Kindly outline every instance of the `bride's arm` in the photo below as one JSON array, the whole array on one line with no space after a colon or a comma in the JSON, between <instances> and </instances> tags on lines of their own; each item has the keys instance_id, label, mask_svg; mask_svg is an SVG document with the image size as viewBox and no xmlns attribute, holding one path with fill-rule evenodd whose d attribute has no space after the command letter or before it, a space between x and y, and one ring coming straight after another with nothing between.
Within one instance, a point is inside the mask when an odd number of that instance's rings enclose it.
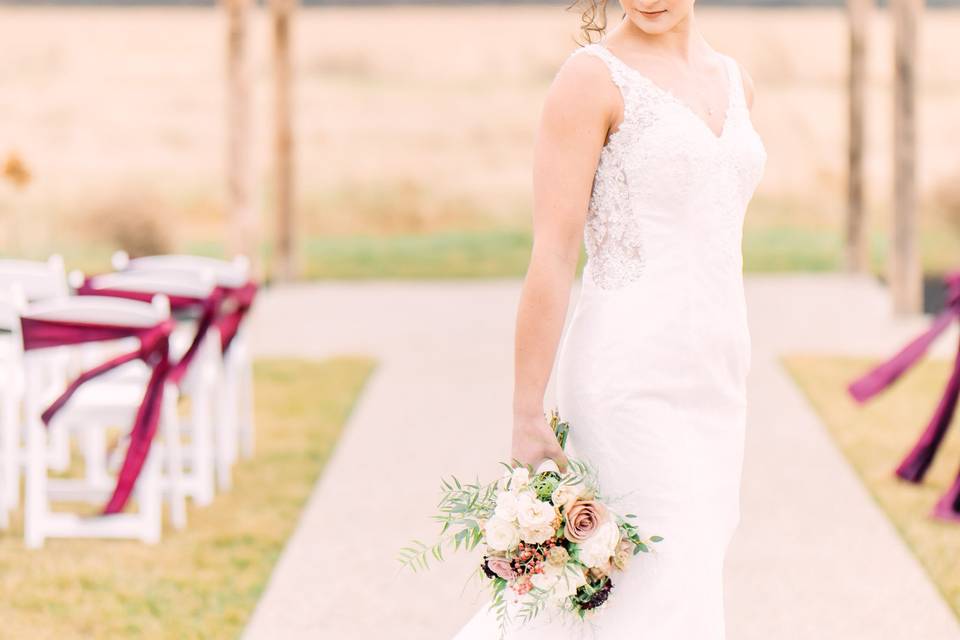
<instances>
[{"instance_id":1,"label":"bride's arm","mask_svg":"<svg viewBox=\"0 0 960 640\"><path fill-rule=\"evenodd\" d=\"M553 365L567 312L571 288L578 260L588 205L599 154L611 125L622 111L622 102L603 62L590 55L579 54L567 59L556 76L546 96L534 150L533 183L533 247L520 298L516 322L512 457L535 467L546 458L553 459L561 470L566 469L566 459L545 419L543 401L546 387Z\"/></svg>"}]
</instances>

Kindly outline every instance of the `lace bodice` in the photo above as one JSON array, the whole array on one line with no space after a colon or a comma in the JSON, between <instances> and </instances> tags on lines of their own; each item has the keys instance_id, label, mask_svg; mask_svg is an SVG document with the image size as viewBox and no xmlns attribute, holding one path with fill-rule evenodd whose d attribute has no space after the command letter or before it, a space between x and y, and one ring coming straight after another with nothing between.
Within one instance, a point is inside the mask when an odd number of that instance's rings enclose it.
<instances>
[{"instance_id":1,"label":"lace bodice","mask_svg":"<svg viewBox=\"0 0 960 640\"><path fill-rule=\"evenodd\" d=\"M607 64L613 83L619 88L624 104L623 121L603 147L595 175L583 239L588 257L584 280L602 289L617 289L638 280L651 269L674 261L678 252L693 262L686 267L742 272L741 244L743 215L765 168L766 150L750 119L737 62L723 53L728 79L728 99L722 128L719 135L681 99L620 59L599 42L576 49L571 55L585 54L597 56Z\"/></svg>"}]
</instances>

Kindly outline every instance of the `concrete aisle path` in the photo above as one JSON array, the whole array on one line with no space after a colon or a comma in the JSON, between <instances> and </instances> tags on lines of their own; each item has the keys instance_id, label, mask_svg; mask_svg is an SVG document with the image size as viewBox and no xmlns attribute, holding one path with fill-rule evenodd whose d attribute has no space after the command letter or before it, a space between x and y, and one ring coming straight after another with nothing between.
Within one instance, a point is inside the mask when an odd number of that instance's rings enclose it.
<instances>
[{"instance_id":1,"label":"concrete aisle path","mask_svg":"<svg viewBox=\"0 0 960 640\"><path fill-rule=\"evenodd\" d=\"M376 282L307 285L269 291L260 302L253 327L256 354L316 357L353 353L374 355L381 361L352 414L341 442L312 496L244 635L249 639L448 639L484 600L475 582L462 588L476 558L454 554L428 574L398 572L394 553L410 537L429 539L437 531L427 517L433 510L440 475L493 477L508 453L514 319L520 281L457 282L446 283ZM751 277L747 284L753 349L747 448L742 490L742 521L727 563L728 639L733 640L953 640L960 637L960 627L915 560L832 443L823 426L777 362L780 353L794 350L882 355L924 326L926 320L892 321L884 292L870 279L830 275ZM944 337L937 350L948 355L950 340Z\"/></svg>"}]
</instances>

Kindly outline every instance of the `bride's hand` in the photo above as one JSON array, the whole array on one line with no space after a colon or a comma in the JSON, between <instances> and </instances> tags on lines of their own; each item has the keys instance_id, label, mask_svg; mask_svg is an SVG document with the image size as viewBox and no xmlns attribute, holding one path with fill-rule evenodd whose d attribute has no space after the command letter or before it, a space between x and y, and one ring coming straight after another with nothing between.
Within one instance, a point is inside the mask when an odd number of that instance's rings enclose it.
<instances>
[{"instance_id":1,"label":"bride's hand","mask_svg":"<svg viewBox=\"0 0 960 640\"><path fill-rule=\"evenodd\" d=\"M543 414L533 415L515 415L514 420L511 457L521 463L529 464L535 471L542 461L550 459L556 463L561 473L567 472L567 458L554 433Z\"/></svg>"}]
</instances>

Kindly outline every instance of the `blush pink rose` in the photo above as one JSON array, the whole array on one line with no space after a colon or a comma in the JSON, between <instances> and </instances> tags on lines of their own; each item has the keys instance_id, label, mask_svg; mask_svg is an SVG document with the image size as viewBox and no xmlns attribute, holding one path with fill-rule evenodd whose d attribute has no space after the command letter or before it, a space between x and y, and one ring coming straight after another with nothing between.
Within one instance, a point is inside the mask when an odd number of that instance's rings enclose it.
<instances>
[{"instance_id":1,"label":"blush pink rose","mask_svg":"<svg viewBox=\"0 0 960 640\"><path fill-rule=\"evenodd\" d=\"M487 561L487 567L495 574L505 580L510 580L516 577L516 573L509 559L497 557L490 557Z\"/></svg>"},{"instance_id":2,"label":"blush pink rose","mask_svg":"<svg viewBox=\"0 0 960 640\"><path fill-rule=\"evenodd\" d=\"M582 543L592 536L600 525L606 521L608 516L606 509L602 504L593 500L578 500L566 510L566 520L564 532L566 538L570 541L576 543Z\"/></svg>"}]
</instances>

